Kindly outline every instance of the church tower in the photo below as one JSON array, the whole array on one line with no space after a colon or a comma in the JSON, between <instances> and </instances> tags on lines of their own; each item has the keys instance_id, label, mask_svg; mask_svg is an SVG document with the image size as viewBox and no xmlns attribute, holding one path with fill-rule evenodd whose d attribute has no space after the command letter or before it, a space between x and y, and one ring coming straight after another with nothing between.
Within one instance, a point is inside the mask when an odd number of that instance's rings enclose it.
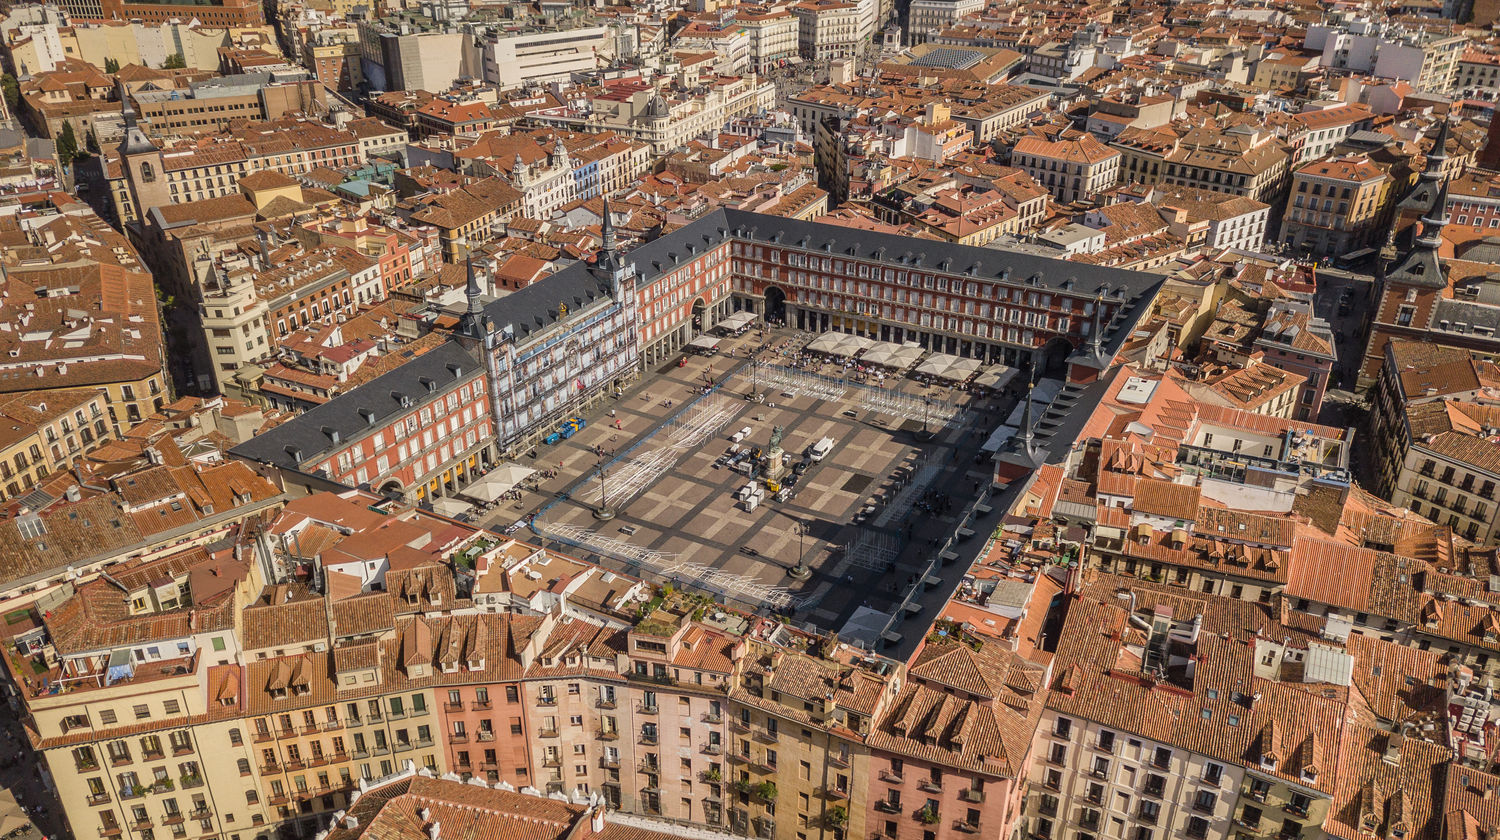
<instances>
[{"instance_id":1,"label":"church tower","mask_svg":"<svg viewBox=\"0 0 1500 840\"><path fill-rule=\"evenodd\" d=\"M167 176L164 170L161 151L138 125L138 117L125 87L122 82L118 87L125 127L124 136L118 148L131 204L121 222L142 221L153 207L166 206L172 203Z\"/></svg>"},{"instance_id":2,"label":"church tower","mask_svg":"<svg viewBox=\"0 0 1500 840\"><path fill-rule=\"evenodd\" d=\"M603 202L603 219L601 227L602 239L602 246L593 267L594 273L608 281L611 296L616 302L623 303L625 294L629 291L629 280L632 274L633 267L622 259L618 251L618 246L607 197Z\"/></svg>"},{"instance_id":3,"label":"church tower","mask_svg":"<svg viewBox=\"0 0 1500 840\"><path fill-rule=\"evenodd\" d=\"M1446 182L1436 181L1426 205L1427 209L1411 229L1411 245L1400 258L1392 263L1378 282L1378 295L1369 319L1368 337L1358 379L1361 385L1374 381L1384 363L1386 346L1392 338L1421 340L1433 322L1438 303L1448 292L1446 270L1439 256L1442 229L1448 221L1446 206L1448 199Z\"/></svg>"}]
</instances>

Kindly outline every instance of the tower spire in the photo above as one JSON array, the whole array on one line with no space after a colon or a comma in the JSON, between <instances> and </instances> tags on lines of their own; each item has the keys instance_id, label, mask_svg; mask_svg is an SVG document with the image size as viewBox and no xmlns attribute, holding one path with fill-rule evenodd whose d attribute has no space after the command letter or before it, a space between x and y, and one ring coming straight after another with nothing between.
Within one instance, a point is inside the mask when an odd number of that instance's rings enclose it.
<instances>
[{"instance_id":1,"label":"tower spire","mask_svg":"<svg viewBox=\"0 0 1500 840\"><path fill-rule=\"evenodd\" d=\"M1090 349L1097 356L1100 351L1102 344L1102 294L1096 293L1094 301L1093 323L1090 335Z\"/></svg>"},{"instance_id":2,"label":"tower spire","mask_svg":"<svg viewBox=\"0 0 1500 840\"><path fill-rule=\"evenodd\" d=\"M482 293L475 268L471 249L466 255L467 282L466 287L467 313L471 319L475 319L482 314L483 309L480 299Z\"/></svg>"},{"instance_id":3,"label":"tower spire","mask_svg":"<svg viewBox=\"0 0 1500 840\"><path fill-rule=\"evenodd\" d=\"M602 223L601 227L602 237L602 251L613 253L617 247L615 232L610 211L607 195L603 200Z\"/></svg>"},{"instance_id":4,"label":"tower spire","mask_svg":"<svg viewBox=\"0 0 1500 840\"><path fill-rule=\"evenodd\" d=\"M1019 438L1025 451L1029 454L1033 451L1032 412L1032 397L1036 382L1034 368L1028 384L1023 411L1023 415L1019 432Z\"/></svg>"}]
</instances>

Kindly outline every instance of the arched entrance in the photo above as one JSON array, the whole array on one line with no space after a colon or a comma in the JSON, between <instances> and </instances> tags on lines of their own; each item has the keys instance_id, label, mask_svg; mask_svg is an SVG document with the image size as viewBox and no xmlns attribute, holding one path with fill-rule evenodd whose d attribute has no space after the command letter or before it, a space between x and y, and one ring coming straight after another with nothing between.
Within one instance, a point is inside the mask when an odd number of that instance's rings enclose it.
<instances>
[{"instance_id":1,"label":"arched entrance","mask_svg":"<svg viewBox=\"0 0 1500 840\"><path fill-rule=\"evenodd\" d=\"M698 298L694 300L692 307L691 328L692 337L695 337L704 331L708 325L705 323L706 319L706 304L702 298Z\"/></svg>"},{"instance_id":2,"label":"arched entrance","mask_svg":"<svg viewBox=\"0 0 1500 840\"><path fill-rule=\"evenodd\" d=\"M390 498L399 498L404 497L405 491L400 481L395 479L391 479L382 484L379 489L379 494Z\"/></svg>"},{"instance_id":3,"label":"arched entrance","mask_svg":"<svg viewBox=\"0 0 1500 840\"><path fill-rule=\"evenodd\" d=\"M785 320L786 312L786 293L778 287L772 286L766 288L765 295L766 306L765 317L766 322L780 322Z\"/></svg>"},{"instance_id":4,"label":"arched entrance","mask_svg":"<svg viewBox=\"0 0 1500 840\"><path fill-rule=\"evenodd\" d=\"M1073 346L1067 338L1060 336L1056 336L1050 340L1032 355L1038 366L1036 373L1041 377L1058 377L1066 374L1066 360L1073 350Z\"/></svg>"}]
</instances>

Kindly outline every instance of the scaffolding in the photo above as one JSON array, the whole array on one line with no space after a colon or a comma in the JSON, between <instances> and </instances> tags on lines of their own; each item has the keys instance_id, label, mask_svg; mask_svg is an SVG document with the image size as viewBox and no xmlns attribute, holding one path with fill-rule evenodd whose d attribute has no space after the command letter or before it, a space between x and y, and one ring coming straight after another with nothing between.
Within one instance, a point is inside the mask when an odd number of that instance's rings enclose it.
<instances>
[{"instance_id":1,"label":"scaffolding","mask_svg":"<svg viewBox=\"0 0 1500 840\"><path fill-rule=\"evenodd\" d=\"M616 538L605 536L594 530L564 523L546 523L541 525L541 531L550 538L576 546L636 567L643 567L659 572L675 554L632 544Z\"/></svg>"},{"instance_id":2,"label":"scaffolding","mask_svg":"<svg viewBox=\"0 0 1500 840\"><path fill-rule=\"evenodd\" d=\"M893 569L902 549L901 540L895 536L862 528L846 548L845 556L852 565L883 574Z\"/></svg>"},{"instance_id":3,"label":"scaffolding","mask_svg":"<svg viewBox=\"0 0 1500 840\"><path fill-rule=\"evenodd\" d=\"M664 446L634 455L614 466L614 475L601 472L598 480L604 484L602 495L607 506L622 506L631 501L677 464L685 454L703 445L744 410L745 401L728 398L722 392L715 390L670 420L651 435L651 440L665 433L666 441Z\"/></svg>"},{"instance_id":4,"label":"scaffolding","mask_svg":"<svg viewBox=\"0 0 1500 840\"><path fill-rule=\"evenodd\" d=\"M758 388L771 388L800 397L809 396L819 400L834 401L841 400L848 391L848 383L842 379L759 362L755 362L752 374L754 386Z\"/></svg>"},{"instance_id":5,"label":"scaffolding","mask_svg":"<svg viewBox=\"0 0 1500 840\"><path fill-rule=\"evenodd\" d=\"M938 464L923 462L917 468L912 478L896 495L891 502L876 518L873 523L876 528L886 527L893 521L903 520L939 473L941 468Z\"/></svg>"},{"instance_id":6,"label":"scaffolding","mask_svg":"<svg viewBox=\"0 0 1500 840\"><path fill-rule=\"evenodd\" d=\"M760 583L753 578L690 562L681 562L661 572L672 580L726 594L748 603L759 603L780 611L794 611L804 606L804 600L794 595L784 587Z\"/></svg>"}]
</instances>

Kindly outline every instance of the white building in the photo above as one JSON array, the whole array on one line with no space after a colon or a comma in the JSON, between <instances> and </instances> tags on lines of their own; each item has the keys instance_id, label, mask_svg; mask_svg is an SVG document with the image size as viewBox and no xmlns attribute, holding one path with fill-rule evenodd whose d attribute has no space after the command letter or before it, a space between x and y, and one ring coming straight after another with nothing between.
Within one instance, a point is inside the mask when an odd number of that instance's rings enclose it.
<instances>
[{"instance_id":1,"label":"white building","mask_svg":"<svg viewBox=\"0 0 1500 840\"><path fill-rule=\"evenodd\" d=\"M785 7L775 7L768 9L736 12L735 20L746 33L749 39L750 62L757 73L764 74L776 67L783 61L797 56L799 45L799 19Z\"/></svg>"},{"instance_id":2,"label":"white building","mask_svg":"<svg viewBox=\"0 0 1500 840\"><path fill-rule=\"evenodd\" d=\"M491 31L480 39L483 79L504 89L521 87L529 83L567 80L572 74L593 71L605 60L613 56L615 39L611 29L603 25L562 31L536 31L517 33Z\"/></svg>"},{"instance_id":3,"label":"white building","mask_svg":"<svg viewBox=\"0 0 1500 840\"><path fill-rule=\"evenodd\" d=\"M822 61L854 56L860 42L859 37L862 7L859 3L836 0L806 0L792 7L799 22L798 50L804 59Z\"/></svg>"},{"instance_id":4,"label":"white building","mask_svg":"<svg viewBox=\"0 0 1500 840\"><path fill-rule=\"evenodd\" d=\"M963 17L981 11L985 5L984 0L912 0L909 13L908 34L909 42L914 45L926 42L930 37L954 25Z\"/></svg>"}]
</instances>

